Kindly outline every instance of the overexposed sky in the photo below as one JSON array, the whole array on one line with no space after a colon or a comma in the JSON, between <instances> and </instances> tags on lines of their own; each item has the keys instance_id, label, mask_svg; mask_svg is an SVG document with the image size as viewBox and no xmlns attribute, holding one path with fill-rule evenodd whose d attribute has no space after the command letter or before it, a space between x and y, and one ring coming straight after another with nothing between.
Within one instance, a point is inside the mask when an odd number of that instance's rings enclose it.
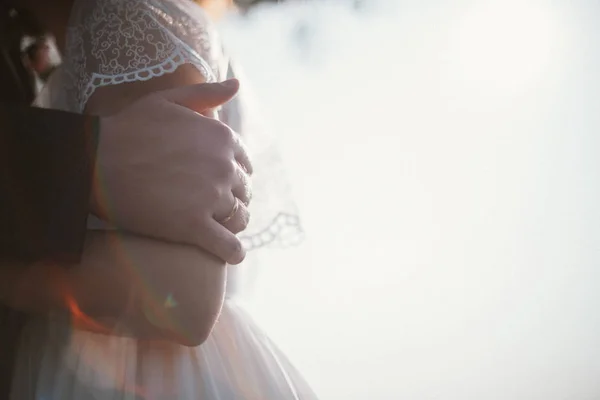
<instances>
[{"instance_id":1,"label":"overexposed sky","mask_svg":"<svg viewBox=\"0 0 600 400\"><path fill-rule=\"evenodd\" d=\"M468 400L590 400L600 398L600 316L600 221L599 100L600 8L592 1L371 1L360 13L341 1L299 1L275 8L265 7L244 20L232 19L223 26L226 43L246 71L271 126L281 139L309 238L302 247L277 255L263 265L250 305L258 318L326 400L352 399Z\"/></svg>"}]
</instances>

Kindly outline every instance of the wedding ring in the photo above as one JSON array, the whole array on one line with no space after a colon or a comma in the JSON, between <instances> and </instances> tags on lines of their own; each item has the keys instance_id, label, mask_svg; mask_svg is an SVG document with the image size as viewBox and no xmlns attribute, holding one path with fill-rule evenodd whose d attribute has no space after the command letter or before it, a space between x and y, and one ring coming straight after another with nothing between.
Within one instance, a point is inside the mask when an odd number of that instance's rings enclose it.
<instances>
[{"instance_id":1,"label":"wedding ring","mask_svg":"<svg viewBox=\"0 0 600 400\"><path fill-rule=\"evenodd\" d=\"M234 205L231 211L228 216L220 221L218 221L222 224L224 224L231 220L234 217L238 210L239 206L239 201L237 197L234 197L235 200Z\"/></svg>"}]
</instances>

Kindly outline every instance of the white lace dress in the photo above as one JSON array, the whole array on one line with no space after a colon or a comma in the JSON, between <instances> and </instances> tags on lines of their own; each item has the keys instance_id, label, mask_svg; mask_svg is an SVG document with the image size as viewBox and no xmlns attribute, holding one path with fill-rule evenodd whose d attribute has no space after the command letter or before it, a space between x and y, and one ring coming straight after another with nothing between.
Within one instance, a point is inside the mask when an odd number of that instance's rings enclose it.
<instances>
[{"instance_id":1,"label":"white lace dress","mask_svg":"<svg viewBox=\"0 0 600 400\"><path fill-rule=\"evenodd\" d=\"M12 400L195 399L225 400L242 399L270 400L315 399L313 393L296 371L235 301L237 286L228 281L227 298L220 318L208 340L196 349L170 343L140 342L128 337L98 334L76 329L70 324L68 315L49 315L31 320L23 331L15 373ZM208 81L222 80L233 74L216 35L202 10L190 0L76 0L72 11L63 64L54 74L37 102L39 106L81 112L97 87L147 79L169 73L185 63L195 66ZM221 114L227 123L243 133L253 154L255 177L252 224L243 238L253 260L256 250L287 243L298 238L299 226L292 202L287 199L287 190L273 142L252 126L242 92L237 100L225 106ZM99 221L90 219L90 228L104 228ZM242 266L231 269L228 279L234 279Z\"/></svg>"}]
</instances>

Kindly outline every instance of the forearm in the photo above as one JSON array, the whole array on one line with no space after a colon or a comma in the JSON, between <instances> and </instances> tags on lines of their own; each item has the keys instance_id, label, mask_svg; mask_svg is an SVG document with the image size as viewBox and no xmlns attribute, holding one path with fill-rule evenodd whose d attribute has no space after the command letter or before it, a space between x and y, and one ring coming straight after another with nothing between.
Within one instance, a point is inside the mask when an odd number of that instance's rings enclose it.
<instances>
[{"instance_id":1,"label":"forearm","mask_svg":"<svg viewBox=\"0 0 600 400\"><path fill-rule=\"evenodd\" d=\"M87 237L81 264L70 268L47 264L36 264L26 267L22 265L0 269L0 299L15 308L28 312L44 312L68 308L76 319L85 327L92 329L105 328L110 330L110 326L99 327L94 321L118 321L133 330L133 334L142 338L175 340L183 344L195 345L205 340L221 309L227 272L223 262L200 250L188 246L176 245L129 235L89 231ZM177 307L169 308L161 307L169 295L177 303ZM144 308L152 310L158 318L149 324Z\"/></svg>"},{"instance_id":2,"label":"forearm","mask_svg":"<svg viewBox=\"0 0 600 400\"><path fill-rule=\"evenodd\" d=\"M125 234L90 232L80 268L71 270L73 285L82 310L94 317L105 317L117 319L133 330L134 335L146 338L168 338L184 344L198 344L204 340L210 331L221 309L225 287L226 275L225 263L211 255L194 247L164 242ZM163 307L169 296L177 305L171 308ZM155 317L153 321L148 321L148 310Z\"/></svg>"}]
</instances>

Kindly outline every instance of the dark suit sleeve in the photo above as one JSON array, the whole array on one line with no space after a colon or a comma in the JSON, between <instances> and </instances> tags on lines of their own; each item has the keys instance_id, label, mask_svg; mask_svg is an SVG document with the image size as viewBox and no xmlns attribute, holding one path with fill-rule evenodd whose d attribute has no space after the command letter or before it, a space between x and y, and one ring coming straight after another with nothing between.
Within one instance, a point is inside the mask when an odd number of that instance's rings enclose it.
<instances>
[{"instance_id":1,"label":"dark suit sleeve","mask_svg":"<svg viewBox=\"0 0 600 400\"><path fill-rule=\"evenodd\" d=\"M64 112L29 107L5 106L0 109L0 257L4 259L17 259L21 261L53 260L64 262L78 262L83 248L93 172L97 147L99 122L97 118Z\"/></svg>"}]
</instances>

